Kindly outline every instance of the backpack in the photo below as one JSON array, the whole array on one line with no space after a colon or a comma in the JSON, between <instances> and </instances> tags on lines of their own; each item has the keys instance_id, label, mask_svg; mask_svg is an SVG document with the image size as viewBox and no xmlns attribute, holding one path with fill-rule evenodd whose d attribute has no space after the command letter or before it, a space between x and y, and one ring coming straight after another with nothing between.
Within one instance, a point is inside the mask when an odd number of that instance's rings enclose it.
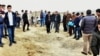
<instances>
[{"instance_id":1,"label":"backpack","mask_svg":"<svg viewBox=\"0 0 100 56\"><path fill-rule=\"evenodd\" d=\"M68 26L74 26L74 22L73 21L69 21L68 24Z\"/></svg>"}]
</instances>

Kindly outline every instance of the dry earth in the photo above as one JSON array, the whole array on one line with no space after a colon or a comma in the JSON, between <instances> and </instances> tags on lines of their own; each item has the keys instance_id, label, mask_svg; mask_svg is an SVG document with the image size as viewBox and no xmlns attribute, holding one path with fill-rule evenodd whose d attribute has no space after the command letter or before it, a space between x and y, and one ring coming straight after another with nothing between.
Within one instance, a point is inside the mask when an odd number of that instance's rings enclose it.
<instances>
[{"instance_id":1,"label":"dry earth","mask_svg":"<svg viewBox=\"0 0 100 56\"><path fill-rule=\"evenodd\" d=\"M9 47L8 43L9 45L8 37L7 39L3 39L3 43L5 44L3 48L0 48L0 56L83 56L85 55L81 54L83 44L82 37L81 39L77 41L73 39L73 36L71 37L68 36L68 33L64 32L63 33L63 29L64 28L60 27L60 33L54 33L54 30L50 31L52 32L51 34L47 34L45 30L45 27L34 27L34 26L30 28L31 30L24 33L23 31L22 33L22 29L16 29L16 36L15 38L17 42L17 44L15 44L11 47Z\"/></svg>"}]
</instances>

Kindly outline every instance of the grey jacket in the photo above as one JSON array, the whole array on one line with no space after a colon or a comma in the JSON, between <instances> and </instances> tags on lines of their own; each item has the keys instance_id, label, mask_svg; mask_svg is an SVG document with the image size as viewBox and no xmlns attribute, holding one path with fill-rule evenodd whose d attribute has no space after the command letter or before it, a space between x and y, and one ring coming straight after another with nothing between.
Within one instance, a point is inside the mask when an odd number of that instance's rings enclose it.
<instances>
[{"instance_id":1,"label":"grey jacket","mask_svg":"<svg viewBox=\"0 0 100 56\"><path fill-rule=\"evenodd\" d=\"M82 20L81 26L83 33L87 34L91 34L95 28L97 24L97 20L95 16L87 15L89 16L85 16Z\"/></svg>"}]
</instances>

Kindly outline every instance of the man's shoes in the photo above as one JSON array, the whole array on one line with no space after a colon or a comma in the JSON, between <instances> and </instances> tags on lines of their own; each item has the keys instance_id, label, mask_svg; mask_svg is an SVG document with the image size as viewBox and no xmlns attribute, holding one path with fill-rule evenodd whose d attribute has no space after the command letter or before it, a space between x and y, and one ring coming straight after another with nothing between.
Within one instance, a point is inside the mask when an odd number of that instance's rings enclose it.
<instances>
[{"instance_id":1,"label":"man's shoes","mask_svg":"<svg viewBox=\"0 0 100 56\"><path fill-rule=\"evenodd\" d=\"M5 36L8 36L8 34L5 34Z\"/></svg>"},{"instance_id":2,"label":"man's shoes","mask_svg":"<svg viewBox=\"0 0 100 56\"><path fill-rule=\"evenodd\" d=\"M92 55L92 53L90 52L87 53L90 55Z\"/></svg>"},{"instance_id":3,"label":"man's shoes","mask_svg":"<svg viewBox=\"0 0 100 56\"><path fill-rule=\"evenodd\" d=\"M60 31L56 32L59 33L59 32Z\"/></svg>"},{"instance_id":4,"label":"man's shoes","mask_svg":"<svg viewBox=\"0 0 100 56\"><path fill-rule=\"evenodd\" d=\"M7 36L2 37L6 39L7 39Z\"/></svg>"},{"instance_id":5,"label":"man's shoes","mask_svg":"<svg viewBox=\"0 0 100 56\"><path fill-rule=\"evenodd\" d=\"M23 32L25 32L24 30Z\"/></svg>"},{"instance_id":6,"label":"man's shoes","mask_svg":"<svg viewBox=\"0 0 100 56\"><path fill-rule=\"evenodd\" d=\"M27 29L28 32L30 29Z\"/></svg>"},{"instance_id":7,"label":"man's shoes","mask_svg":"<svg viewBox=\"0 0 100 56\"><path fill-rule=\"evenodd\" d=\"M76 40L79 40L79 38L76 38Z\"/></svg>"},{"instance_id":8,"label":"man's shoes","mask_svg":"<svg viewBox=\"0 0 100 56\"><path fill-rule=\"evenodd\" d=\"M16 44L18 42L14 41L12 43Z\"/></svg>"},{"instance_id":9,"label":"man's shoes","mask_svg":"<svg viewBox=\"0 0 100 56\"><path fill-rule=\"evenodd\" d=\"M73 39L76 39L76 37L73 37Z\"/></svg>"},{"instance_id":10,"label":"man's shoes","mask_svg":"<svg viewBox=\"0 0 100 56\"><path fill-rule=\"evenodd\" d=\"M67 32L65 29L64 32Z\"/></svg>"},{"instance_id":11,"label":"man's shoes","mask_svg":"<svg viewBox=\"0 0 100 56\"><path fill-rule=\"evenodd\" d=\"M47 32L49 34L52 32Z\"/></svg>"},{"instance_id":12,"label":"man's shoes","mask_svg":"<svg viewBox=\"0 0 100 56\"><path fill-rule=\"evenodd\" d=\"M83 52L81 52L82 54L87 55L87 53Z\"/></svg>"},{"instance_id":13,"label":"man's shoes","mask_svg":"<svg viewBox=\"0 0 100 56\"><path fill-rule=\"evenodd\" d=\"M69 35L72 36L72 34Z\"/></svg>"},{"instance_id":14,"label":"man's shoes","mask_svg":"<svg viewBox=\"0 0 100 56\"><path fill-rule=\"evenodd\" d=\"M59 33L59 31L55 31L55 33Z\"/></svg>"},{"instance_id":15,"label":"man's shoes","mask_svg":"<svg viewBox=\"0 0 100 56\"><path fill-rule=\"evenodd\" d=\"M0 44L0 47L3 47L4 44Z\"/></svg>"},{"instance_id":16,"label":"man's shoes","mask_svg":"<svg viewBox=\"0 0 100 56\"><path fill-rule=\"evenodd\" d=\"M10 43L9 46L12 46L12 43Z\"/></svg>"}]
</instances>

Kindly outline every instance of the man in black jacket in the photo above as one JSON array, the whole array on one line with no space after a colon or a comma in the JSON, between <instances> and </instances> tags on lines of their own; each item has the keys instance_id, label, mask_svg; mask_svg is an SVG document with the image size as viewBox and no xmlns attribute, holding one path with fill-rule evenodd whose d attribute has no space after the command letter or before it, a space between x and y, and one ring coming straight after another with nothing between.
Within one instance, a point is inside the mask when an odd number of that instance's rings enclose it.
<instances>
[{"instance_id":1,"label":"man in black jacket","mask_svg":"<svg viewBox=\"0 0 100 56\"><path fill-rule=\"evenodd\" d=\"M53 29L54 27L54 18L55 20L54 16L55 18L55 14L54 12L51 16L51 23L50 28Z\"/></svg>"},{"instance_id":2,"label":"man in black jacket","mask_svg":"<svg viewBox=\"0 0 100 56\"><path fill-rule=\"evenodd\" d=\"M63 24L64 32L68 31L67 30L67 25L66 27L67 23L67 13L64 13L63 18Z\"/></svg>"},{"instance_id":3,"label":"man in black jacket","mask_svg":"<svg viewBox=\"0 0 100 56\"><path fill-rule=\"evenodd\" d=\"M51 19L51 15L49 11L48 14L47 13L45 21L47 32L48 33L50 33L50 29Z\"/></svg>"},{"instance_id":4,"label":"man in black jacket","mask_svg":"<svg viewBox=\"0 0 100 56\"><path fill-rule=\"evenodd\" d=\"M100 9L97 9L96 11L98 18L98 24L95 30L92 35L91 45L92 53L93 51L93 56L95 56L99 55L100 47Z\"/></svg>"},{"instance_id":5,"label":"man in black jacket","mask_svg":"<svg viewBox=\"0 0 100 56\"><path fill-rule=\"evenodd\" d=\"M22 19L23 17L23 24L24 22L23 27L23 32L25 32L25 27L27 24L27 30L29 30L29 24L27 11L26 9L25 14L24 12Z\"/></svg>"},{"instance_id":6,"label":"man in black jacket","mask_svg":"<svg viewBox=\"0 0 100 56\"><path fill-rule=\"evenodd\" d=\"M55 14L55 18L54 16L55 20L55 33L58 32L59 34L59 30L61 18L60 14L56 11Z\"/></svg>"},{"instance_id":7,"label":"man in black jacket","mask_svg":"<svg viewBox=\"0 0 100 56\"><path fill-rule=\"evenodd\" d=\"M91 47L92 53L93 51L93 56L95 56L99 55L99 50L100 52L99 48L100 50L100 19L98 22L98 26L95 30L92 35Z\"/></svg>"}]
</instances>

